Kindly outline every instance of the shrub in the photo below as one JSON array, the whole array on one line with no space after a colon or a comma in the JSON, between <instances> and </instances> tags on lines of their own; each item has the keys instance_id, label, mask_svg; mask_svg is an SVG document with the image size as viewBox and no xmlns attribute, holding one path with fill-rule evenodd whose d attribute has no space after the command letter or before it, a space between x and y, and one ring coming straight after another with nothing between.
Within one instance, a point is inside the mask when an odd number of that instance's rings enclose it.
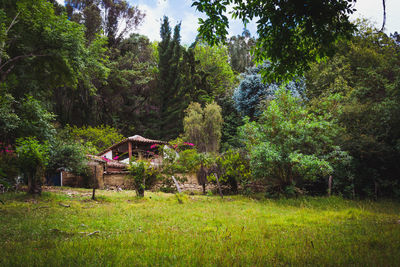
<instances>
[{"instance_id":1,"label":"shrub","mask_svg":"<svg viewBox=\"0 0 400 267\"><path fill-rule=\"evenodd\" d=\"M157 170L153 168L149 162L144 160L137 160L139 161L131 162L128 168L130 174L129 178L132 179L133 183L137 196L142 197L144 196L144 192L146 187L146 182L153 179L158 176L158 174Z\"/></svg>"},{"instance_id":2,"label":"shrub","mask_svg":"<svg viewBox=\"0 0 400 267\"><path fill-rule=\"evenodd\" d=\"M24 138L17 139L17 148L16 150L18 158L19 165L19 169L28 180L28 193L33 194L41 194L41 190L42 180L45 170L49 160L49 147L47 143L40 143L36 139L32 137Z\"/></svg>"}]
</instances>

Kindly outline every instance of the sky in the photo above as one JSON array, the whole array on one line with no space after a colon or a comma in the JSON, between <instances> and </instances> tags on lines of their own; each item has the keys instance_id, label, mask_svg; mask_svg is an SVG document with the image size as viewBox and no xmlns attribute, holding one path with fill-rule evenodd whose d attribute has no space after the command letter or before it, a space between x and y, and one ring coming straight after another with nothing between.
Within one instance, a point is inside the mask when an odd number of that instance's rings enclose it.
<instances>
[{"instance_id":1,"label":"sky","mask_svg":"<svg viewBox=\"0 0 400 267\"><path fill-rule=\"evenodd\" d=\"M192 0L127 0L133 5L137 5L139 9L145 12L146 16L143 22L135 32L148 36L151 41L160 40L160 36L159 32L161 20L164 15L169 16L171 28L177 23L182 22L181 27L181 33L182 43L189 45L194 41L197 33L198 23L198 17L206 17L191 7ZM383 16L382 0L357 0L354 8L358 10L350 18L354 20L358 18L367 18L376 24L377 28L381 28ZM400 9L400 0L386 0L386 33L392 33L396 31L400 32L400 17L396 14ZM243 26L241 22L237 20L230 20L230 27L228 30L229 36L241 34L243 30ZM248 28L253 36L256 32L255 22L248 24ZM58 2L63 3L63 0L57 0Z\"/></svg>"}]
</instances>

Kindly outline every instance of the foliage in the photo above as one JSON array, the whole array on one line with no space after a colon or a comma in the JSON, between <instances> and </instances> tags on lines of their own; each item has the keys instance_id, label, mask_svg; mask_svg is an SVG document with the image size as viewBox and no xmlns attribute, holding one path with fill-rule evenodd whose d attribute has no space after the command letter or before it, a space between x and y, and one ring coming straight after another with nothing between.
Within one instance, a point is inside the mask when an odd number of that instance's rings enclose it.
<instances>
[{"instance_id":1,"label":"foliage","mask_svg":"<svg viewBox=\"0 0 400 267\"><path fill-rule=\"evenodd\" d=\"M135 6L130 6L129 1L121 0L66 0L66 8L69 16L72 20L85 25L86 31L86 38L89 42L93 40L97 34L103 31L107 38L110 47L114 47L120 43L125 36L127 34L137 27L142 21L145 15Z\"/></svg>"},{"instance_id":2,"label":"foliage","mask_svg":"<svg viewBox=\"0 0 400 267\"><path fill-rule=\"evenodd\" d=\"M26 138L22 138L17 140L17 146L16 151L18 159L19 164L19 168L21 172L28 180L28 193L33 194L41 194L41 180L44 173L45 169L48 164L49 160L49 147L47 143L41 143L36 139L32 137L28 137Z\"/></svg>"},{"instance_id":3,"label":"foliage","mask_svg":"<svg viewBox=\"0 0 400 267\"><path fill-rule=\"evenodd\" d=\"M138 160L136 161L132 161L129 166L128 168L130 175L130 179L132 179L135 190L138 197L144 197L144 193L146 186L146 181L147 181L153 177L154 175L158 175L157 172L151 165L148 161L142 160Z\"/></svg>"},{"instance_id":4,"label":"foliage","mask_svg":"<svg viewBox=\"0 0 400 267\"><path fill-rule=\"evenodd\" d=\"M56 132L53 123L55 119L55 115L45 109L43 103L36 99L31 96L26 96L20 103L17 109L17 113L19 116L20 120L17 137L35 136L38 140L43 141L52 139Z\"/></svg>"},{"instance_id":5,"label":"foliage","mask_svg":"<svg viewBox=\"0 0 400 267\"><path fill-rule=\"evenodd\" d=\"M7 149L0 152L0 182L4 187L9 188L14 185L18 182L18 172L19 174L18 164L15 153L10 151L7 152Z\"/></svg>"},{"instance_id":6,"label":"foliage","mask_svg":"<svg viewBox=\"0 0 400 267\"><path fill-rule=\"evenodd\" d=\"M304 180L314 181L319 177L333 174L333 167L335 162L340 162L347 157L347 153L342 151L335 143L335 138L341 131L330 114L316 114L308 110L303 104L300 99L293 96L288 92L282 89L277 92L275 99L267 103L264 111L257 122L251 122L247 119L246 123L241 130L241 136L246 144L246 148L250 158L251 171L255 179L261 179L269 182L271 186L282 192L288 185L299 184Z\"/></svg>"},{"instance_id":7,"label":"foliage","mask_svg":"<svg viewBox=\"0 0 400 267\"><path fill-rule=\"evenodd\" d=\"M42 141L49 140L54 136L55 130L53 124L55 118L54 114L46 110L41 102L31 96L27 96L19 101L16 101L10 94L5 94L4 96L0 96L0 110L1 114L0 121L0 141L10 144L14 144L16 138L23 137L34 136Z\"/></svg>"},{"instance_id":8,"label":"foliage","mask_svg":"<svg viewBox=\"0 0 400 267\"><path fill-rule=\"evenodd\" d=\"M254 66L254 59L252 53L251 55L251 50L254 48L256 40L250 36L250 32L245 29L241 35L234 36L229 39L227 45L229 53L230 64L235 72L239 73L243 73L249 68Z\"/></svg>"},{"instance_id":9,"label":"foliage","mask_svg":"<svg viewBox=\"0 0 400 267\"><path fill-rule=\"evenodd\" d=\"M229 184L233 192L238 192L238 182L242 187L244 192L246 192L246 185L250 182L251 176L251 172L250 168L249 161L242 152L241 154L240 151L230 149L224 153L216 159L216 161L220 170L220 181L224 182Z\"/></svg>"},{"instance_id":10,"label":"foliage","mask_svg":"<svg viewBox=\"0 0 400 267\"><path fill-rule=\"evenodd\" d=\"M237 148L243 146L241 142L238 137L237 130L242 124L243 126L243 121L241 116L235 107L235 104L233 100L231 92L228 92L217 98L216 102L220 105L222 110L221 114L223 119L221 134L221 151L225 151L231 148Z\"/></svg>"},{"instance_id":11,"label":"foliage","mask_svg":"<svg viewBox=\"0 0 400 267\"><path fill-rule=\"evenodd\" d=\"M236 77L229 63L229 59L228 50L225 46L210 46L201 42L195 45L194 51L195 59L199 63L196 67L197 71L206 75L206 86L209 98L211 101L217 96L234 87L236 81Z\"/></svg>"},{"instance_id":12,"label":"foliage","mask_svg":"<svg viewBox=\"0 0 400 267\"><path fill-rule=\"evenodd\" d=\"M18 128L20 119L16 113L15 115L15 101L13 97L9 94L4 94L6 95L0 95L0 141L5 142L11 141L13 136L15 136L15 130Z\"/></svg>"},{"instance_id":13,"label":"foliage","mask_svg":"<svg viewBox=\"0 0 400 267\"><path fill-rule=\"evenodd\" d=\"M157 58L153 57L154 49L146 36L135 34L131 34L129 38L122 40L118 46L112 52L109 66L111 71L106 84L100 87L96 96L99 116L99 121L109 124L116 128L125 135L131 136L133 131L141 133L145 136L156 138L161 138L148 129L151 128L147 119L152 109L151 108L154 104L152 96L153 91L156 85L157 71ZM107 113L102 111L107 109Z\"/></svg>"},{"instance_id":14,"label":"foliage","mask_svg":"<svg viewBox=\"0 0 400 267\"><path fill-rule=\"evenodd\" d=\"M343 111L337 116L341 126L346 129L345 134L338 136L338 140L354 159L351 165L351 175L345 175L335 181L337 190L346 194L374 197L383 196L399 197L400 185L398 180L400 169L397 163L400 158L399 142L400 138L400 108L399 88L400 62L400 48L396 40L372 27L365 21L358 21L359 32L349 41L339 42L337 46L338 53L325 62L314 64L306 76L307 88L307 96L314 103L321 103L330 95L334 94L341 95L336 105ZM329 106L323 110L330 112L333 108Z\"/></svg>"},{"instance_id":15,"label":"foliage","mask_svg":"<svg viewBox=\"0 0 400 267\"><path fill-rule=\"evenodd\" d=\"M262 79L260 72L266 66L269 64L263 64L263 65L256 67L248 69L246 73L242 75L242 78L238 87L235 88L233 95L234 100L236 109L244 116L249 116L253 120L259 115L261 111L259 110L260 104L263 100L269 100L273 99L275 93L281 85L280 83L265 83ZM293 95L297 96L301 96L304 90L304 81L300 79L291 81L284 86L291 91Z\"/></svg>"},{"instance_id":16,"label":"foliage","mask_svg":"<svg viewBox=\"0 0 400 267\"><path fill-rule=\"evenodd\" d=\"M79 128L75 126L67 126L65 129L67 136L77 141L78 141L88 149L88 152L91 152L92 154L96 154L104 150L114 144L122 141L125 137L120 134L117 129L114 128L107 125L101 125L96 127L88 126L84 126Z\"/></svg>"},{"instance_id":17,"label":"foliage","mask_svg":"<svg viewBox=\"0 0 400 267\"><path fill-rule=\"evenodd\" d=\"M349 15L353 13L353 6L354 0L339 0L324 2L319 1L299 0L282 1L278 2L270 0L257 1L253 0L244 2L235 0L216 1L204 0L195 0L192 5L199 11L207 15L206 19L199 18L200 25L199 32L201 36L211 44L215 44L226 41L227 30L229 23L226 13L227 5L232 5L233 9L231 13L233 18L238 18L246 25L249 21L256 19L258 38L255 45L254 54L256 62L263 62L268 60L272 63L263 71L263 76L270 82L278 80L290 80L296 76L302 76L303 72L308 69L308 64L313 62L333 53L335 42L341 38L349 38L355 27L349 22Z\"/></svg>"},{"instance_id":18,"label":"foliage","mask_svg":"<svg viewBox=\"0 0 400 267\"><path fill-rule=\"evenodd\" d=\"M56 172L62 170L70 172L79 175L85 175L88 170L88 162L86 153L85 149L83 145L73 140L66 140L58 137L53 139L49 146L49 160L47 168L48 172Z\"/></svg>"},{"instance_id":19,"label":"foliage","mask_svg":"<svg viewBox=\"0 0 400 267\"><path fill-rule=\"evenodd\" d=\"M158 106L158 117L155 125L159 136L164 139L172 139L177 137L182 128L182 112L185 107L185 103L180 100L182 96L181 87L180 66L180 62L182 51L180 44L180 32L181 24L176 24L172 37L168 17L164 16L161 26L160 32L161 40L158 45L158 53L159 57L158 62L158 87L156 92L154 92L156 102Z\"/></svg>"},{"instance_id":20,"label":"foliage","mask_svg":"<svg viewBox=\"0 0 400 267\"><path fill-rule=\"evenodd\" d=\"M5 16L5 22L8 30L0 41L1 45L0 71L1 81L12 90L13 97L19 98L23 96L27 93L39 92L43 94L49 93L46 89L57 86L64 85L76 86L82 67L85 66L86 59L85 46L83 27L73 22L69 21L67 17L63 15L56 15L53 6L49 1L41 0L36 1L28 0L22 0L18 1L1 1L0 6L1 13Z\"/></svg>"},{"instance_id":21,"label":"foliage","mask_svg":"<svg viewBox=\"0 0 400 267\"><path fill-rule=\"evenodd\" d=\"M218 152L220 144L221 136L221 130L223 122L221 114L221 108L215 102L208 104L203 109L199 103L191 103L185 111L186 114L184 120L184 135L187 140L192 142L196 145L199 152Z\"/></svg>"}]
</instances>

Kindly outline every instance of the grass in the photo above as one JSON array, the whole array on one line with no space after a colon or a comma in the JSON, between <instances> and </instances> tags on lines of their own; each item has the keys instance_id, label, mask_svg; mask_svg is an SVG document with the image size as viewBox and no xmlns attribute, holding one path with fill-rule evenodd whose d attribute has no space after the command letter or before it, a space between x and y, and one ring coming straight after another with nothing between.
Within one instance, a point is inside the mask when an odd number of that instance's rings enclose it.
<instances>
[{"instance_id":1,"label":"grass","mask_svg":"<svg viewBox=\"0 0 400 267\"><path fill-rule=\"evenodd\" d=\"M132 191L114 192L97 190L98 201L90 200L90 190L65 188L55 192L44 192L41 198L32 199L24 193L8 193L0 196L6 205L0 205L0 266L199 266L268 266L272 265L349 266L398 266L400 259L400 204L388 201L378 202L345 200L337 197L325 198L315 198L311 197L275 200L261 199L257 200L240 196L232 196L221 199L216 196L176 196L172 194L146 192L145 198L139 200Z\"/></svg>"}]
</instances>

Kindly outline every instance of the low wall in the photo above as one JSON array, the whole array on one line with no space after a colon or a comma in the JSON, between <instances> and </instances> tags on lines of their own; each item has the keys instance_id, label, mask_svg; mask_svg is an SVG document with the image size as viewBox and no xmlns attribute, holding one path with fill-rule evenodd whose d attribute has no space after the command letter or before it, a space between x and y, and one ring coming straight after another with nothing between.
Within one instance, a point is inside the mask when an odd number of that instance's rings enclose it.
<instances>
[{"instance_id":1,"label":"low wall","mask_svg":"<svg viewBox=\"0 0 400 267\"><path fill-rule=\"evenodd\" d=\"M62 186L77 187L86 187L88 186L87 179L81 176L78 176L68 172L62 171Z\"/></svg>"},{"instance_id":2,"label":"low wall","mask_svg":"<svg viewBox=\"0 0 400 267\"><path fill-rule=\"evenodd\" d=\"M127 173L104 173L103 177L104 183L104 188L116 188L129 189L133 189L133 184L131 180L128 177Z\"/></svg>"}]
</instances>

